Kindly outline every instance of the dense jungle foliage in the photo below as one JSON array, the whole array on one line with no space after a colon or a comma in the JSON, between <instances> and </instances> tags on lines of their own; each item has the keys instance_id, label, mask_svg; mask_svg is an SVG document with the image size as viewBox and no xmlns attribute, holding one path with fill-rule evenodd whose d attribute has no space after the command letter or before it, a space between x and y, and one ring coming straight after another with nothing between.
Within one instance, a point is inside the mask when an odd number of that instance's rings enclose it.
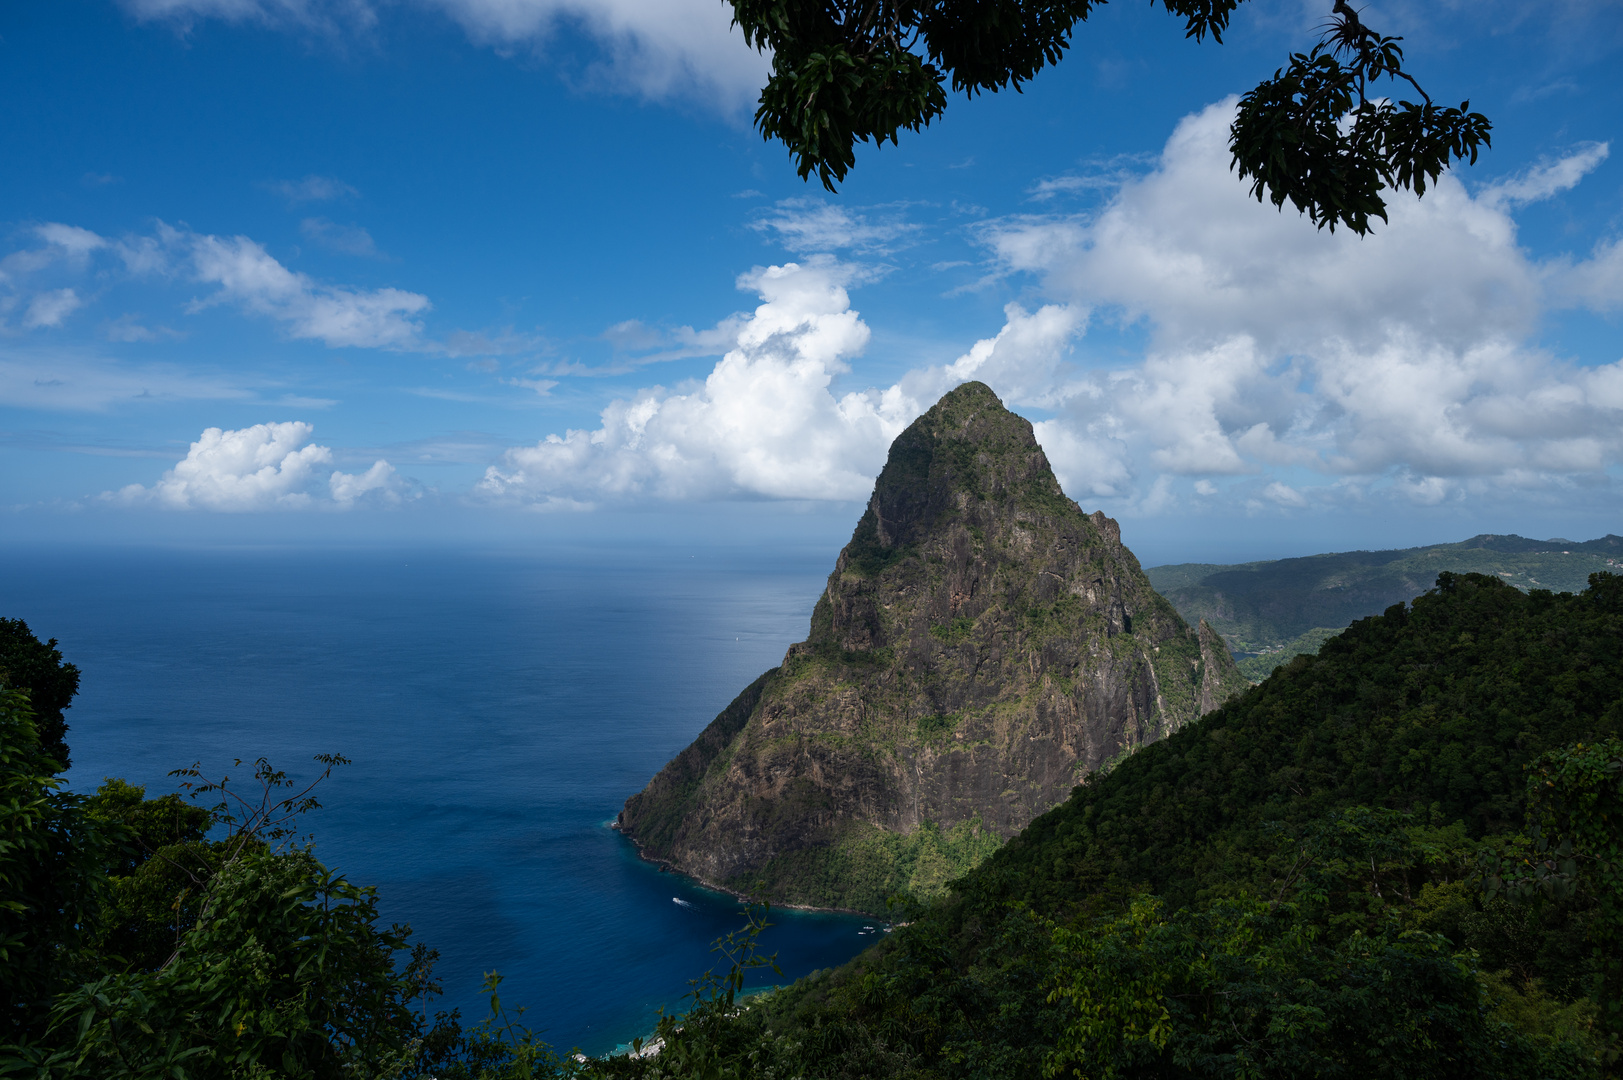
<instances>
[{"instance_id":1,"label":"dense jungle foliage","mask_svg":"<svg viewBox=\"0 0 1623 1080\"><path fill-rule=\"evenodd\" d=\"M725 1065L708 1075L861 1077L1206 1076L1594 1076L1616 1068L1623 994L1619 832L1623 803L1623 578L1597 574L1582 594L1523 593L1485 575L1443 575L1431 593L1362 622L1206 718L1095 777L962 880L952 901L915 914L909 925L843 969L797 983L739 1015L680 1035ZM625 1064L626 1074L677 1076L655 1061Z\"/></svg>"},{"instance_id":2,"label":"dense jungle foliage","mask_svg":"<svg viewBox=\"0 0 1623 1080\"><path fill-rule=\"evenodd\" d=\"M1618 1073L1623 1008L1623 578L1597 573L1582 594L1523 593L1485 575L1444 575L1427 595L1361 622L1199 722L1096 775L928 907L902 900L896 932L848 965L748 1001L737 995L765 914L753 908L744 930L722 944L722 971L695 983L693 1009L660 1025L658 1055L589 1061L556 1054L507 1017L492 979L493 1017L474 1027L426 1013L432 953L406 950L406 929L378 927L372 894L333 877L287 831L309 793L286 794L285 777L262 767L259 797L209 810L114 783L83 800L55 788L23 695L9 690L0 711L0 927L11 1074L33 1076L795 1077L1596 1077ZM187 780L210 799L223 793L192 770Z\"/></svg>"}]
</instances>

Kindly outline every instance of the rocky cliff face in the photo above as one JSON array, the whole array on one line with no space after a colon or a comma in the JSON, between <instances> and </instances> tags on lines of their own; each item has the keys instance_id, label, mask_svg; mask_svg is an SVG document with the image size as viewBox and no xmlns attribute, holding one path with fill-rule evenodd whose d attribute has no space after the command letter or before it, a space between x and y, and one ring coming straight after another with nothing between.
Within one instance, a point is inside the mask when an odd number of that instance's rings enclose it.
<instances>
[{"instance_id":1,"label":"rocky cliff face","mask_svg":"<svg viewBox=\"0 0 1623 1080\"><path fill-rule=\"evenodd\" d=\"M1028 422L1006 410L987 386L972 382L955 389L897 438L865 512L812 613L810 636L746 690L640 793L629 799L618 823L646 854L708 883L745 891L762 883L774 901L881 911L885 896L903 886L929 894L1067 796L1084 774L1178 729L1245 686L1220 638L1204 625L1194 632L1151 587L1111 518L1085 514L1063 494Z\"/></svg>"}]
</instances>

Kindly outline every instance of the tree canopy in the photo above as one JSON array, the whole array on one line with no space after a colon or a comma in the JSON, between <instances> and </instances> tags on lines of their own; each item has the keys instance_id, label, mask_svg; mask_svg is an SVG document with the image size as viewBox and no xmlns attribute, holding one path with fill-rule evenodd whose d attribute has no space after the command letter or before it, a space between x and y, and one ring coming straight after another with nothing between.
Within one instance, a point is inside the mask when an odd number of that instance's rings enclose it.
<instances>
[{"instance_id":1,"label":"tree canopy","mask_svg":"<svg viewBox=\"0 0 1623 1080\"><path fill-rule=\"evenodd\" d=\"M80 672L74 664L64 662L55 638L41 643L22 619L0 618L0 684L28 691L41 750L56 762L56 772L66 771L70 763L66 737L67 725L63 714L78 690Z\"/></svg>"},{"instance_id":2,"label":"tree canopy","mask_svg":"<svg viewBox=\"0 0 1623 1080\"><path fill-rule=\"evenodd\" d=\"M946 110L949 91L972 96L1021 86L1064 56L1079 25L1105 0L731 0L737 24L754 47L773 51L773 70L760 96L754 122L765 138L783 141L803 179L813 174L832 192L854 166L857 142L897 143L901 130L919 131ZM1257 197L1281 207L1287 200L1321 228L1346 227L1363 236L1374 218L1387 219L1384 191L1405 188L1419 195L1455 160L1471 160L1490 143L1491 123L1463 101L1458 108L1436 104L1405 67L1401 39L1368 28L1346 0L1334 0L1319 42L1244 95L1230 133L1232 165ZM1241 0L1158 0L1169 13L1183 20L1186 37L1220 43Z\"/></svg>"}]
</instances>

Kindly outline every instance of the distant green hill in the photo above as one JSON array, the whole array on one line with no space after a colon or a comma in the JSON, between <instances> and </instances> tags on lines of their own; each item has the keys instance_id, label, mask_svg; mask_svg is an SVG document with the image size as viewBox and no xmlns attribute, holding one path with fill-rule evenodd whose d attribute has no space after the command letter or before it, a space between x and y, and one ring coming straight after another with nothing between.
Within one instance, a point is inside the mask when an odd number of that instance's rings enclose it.
<instances>
[{"instance_id":1,"label":"distant green hill","mask_svg":"<svg viewBox=\"0 0 1623 1080\"><path fill-rule=\"evenodd\" d=\"M1323 642L1358 619L1380 613L1392 604L1408 601L1432 587L1441 571L1492 575L1524 591L1582 592L1591 573L1623 571L1623 537L1611 534L1597 540L1575 542L1559 538L1541 541L1513 535L1483 534L1459 543L1383 551L1359 551L1229 565L1190 563L1147 568L1150 581L1192 626L1204 619L1223 636L1244 674L1258 682L1294 655L1316 652Z\"/></svg>"}]
</instances>

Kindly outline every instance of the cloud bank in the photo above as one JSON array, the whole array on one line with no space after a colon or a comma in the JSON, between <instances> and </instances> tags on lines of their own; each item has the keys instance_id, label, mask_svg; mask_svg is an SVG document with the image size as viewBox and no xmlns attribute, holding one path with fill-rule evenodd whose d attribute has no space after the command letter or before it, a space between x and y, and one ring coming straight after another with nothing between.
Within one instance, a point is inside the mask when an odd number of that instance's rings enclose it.
<instances>
[{"instance_id":1,"label":"cloud bank","mask_svg":"<svg viewBox=\"0 0 1623 1080\"><path fill-rule=\"evenodd\" d=\"M1215 499L1286 511L1379 498L1425 505L1477 496L1537 499L1611 488L1610 470L1623 461L1623 361L1584 366L1552 355L1533 342L1544 312L1574 305L1607 312L1623 304L1623 248L1602 242L1584 259L1535 260L1518 245L1513 209L1570 188L1607 159L1607 146L1592 144L1473 194L1448 175L1422 200L1394 198L1390 225L1368 239L1319 232L1308 221L1255 202L1227 167L1232 99L1183 120L1150 170L1126 179L1098 212L1007 217L979 227L995 278L1034 280L1048 303L1006 306L1004 327L946 366L914 370L889 387L848 388L850 364L869 336L846 291L864 278L862 267L824 255L752 272L738 280L764 303L725 326L732 345L701 386L646 389L606 407L596 430L572 430L508 452L477 489L484 498L557 506L636 497L850 499L865 498L893 435L941 394L966 378L986 380L1010 405L1040 412L1036 430L1068 492L1131 513L1161 513ZM759 220L800 247L863 241L861 216L796 205ZM1141 325L1149 345L1134 362L1092 360L1089 329Z\"/></svg>"},{"instance_id":2,"label":"cloud bank","mask_svg":"<svg viewBox=\"0 0 1623 1080\"><path fill-rule=\"evenodd\" d=\"M1229 100L1181 122L1153 171L1126 186L1095 216L1010 219L989 225L983 237L1004 272L1035 275L1049 293L1149 327L1151 345L1142 363L1088 372L1041 433L1054 438L1056 464L1072 489L1117 496L1141 493L1159 477L1232 477L1291 472L1318 486L1317 498L1357 498L1380 486L1423 504L1490 490L1534 492L1560 486L1606 484L1605 470L1623 457L1623 365L1585 367L1561 361L1529 343L1545 309L1582 304L1601 306L1614 247L1581 262L1537 263L1518 247L1510 208L1568 189L1607 158L1605 145L1590 145L1474 196L1448 175L1423 199L1394 198L1390 225L1369 238L1320 233L1304 220L1255 203L1228 171ZM1264 502L1303 505L1302 492L1277 480L1250 485Z\"/></svg>"},{"instance_id":3,"label":"cloud bank","mask_svg":"<svg viewBox=\"0 0 1623 1080\"><path fill-rule=\"evenodd\" d=\"M313 427L306 422L262 423L238 430L206 429L181 460L150 487L133 484L103 498L125 505L153 505L164 509L239 512L296 509L350 509L363 502L386 504L401 502L401 484L389 462L379 459L364 473L327 472L334 456L330 448L312 443Z\"/></svg>"},{"instance_id":4,"label":"cloud bank","mask_svg":"<svg viewBox=\"0 0 1623 1080\"><path fill-rule=\"evenodd\" d=\"M606 408L597 431L571 430L507 452L502 466L492 466L476 489L484 498L566 506L607 497L708 498L750 496L827 499L862 498L890 442L914 413L898 393L854 392L836 396L830 386L867 344L870 331L851 307L846 286L859 274L854 267L823 257L754 271L739 278L740 287L757 291L764 302L736 326L732 346L701 385L673 392L656 386Z\"/></svg>"}]
</instances>

